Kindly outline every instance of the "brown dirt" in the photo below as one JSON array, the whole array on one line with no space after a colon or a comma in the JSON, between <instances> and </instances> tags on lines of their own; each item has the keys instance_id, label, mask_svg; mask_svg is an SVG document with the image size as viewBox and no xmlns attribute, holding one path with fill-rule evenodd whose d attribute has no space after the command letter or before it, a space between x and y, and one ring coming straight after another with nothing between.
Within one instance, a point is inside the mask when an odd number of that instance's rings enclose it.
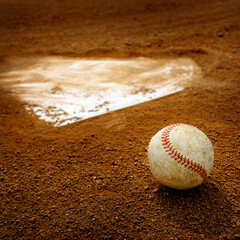
<instances>
[{"instance_id":1,"label":"brown dirt","mask_svg":"<svg viewBox=\"0 0 240 240\"><path fill-rule=\"evenodd\" d=\"M181 0L141 0L112 1L38 0L0 0L0 59L3 63L7 57L50 55L109 57L129 57L136 56L159 57L190 57L196 61L202 69L203 77L188 88L177 94L60 128L55 128L50 124L40 121L26 112L24 105L0 87L0 239L240 239L239 175L240 133L239 109L240 103L240 1L236 0ZM157 131L166 126L178 122L184 122L196 126L208 135L214 147L215 155L215 163L209 181L197 188L186 191L178 191L159 186L149 172L145 162L146 158L146 148L150 139Z\"/></svg>"}]
</instances>

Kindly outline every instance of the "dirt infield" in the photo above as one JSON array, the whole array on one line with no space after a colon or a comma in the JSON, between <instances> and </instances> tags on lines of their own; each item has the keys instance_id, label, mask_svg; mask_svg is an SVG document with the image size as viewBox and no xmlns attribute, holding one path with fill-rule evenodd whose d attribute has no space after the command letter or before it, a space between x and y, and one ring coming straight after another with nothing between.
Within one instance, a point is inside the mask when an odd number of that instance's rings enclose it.
<instances>
[{"instance_id":1,"label":"dirt infield","mask_svg":"<svg viewBox=\"0 0 240 240\"><path fill-rule=\"evenodd\" d=\"M182 91L172 95L62 127L55 127L51 124L40 120L26 111L24 104L4 89L0 81L0 239L240 239L240 167L239 163L240 153L240 0L199 0L194 1L186 0L128 0L116 1L34 0L0 0L0 74L10 70L3 67L8 58L43 56L55 56L107 58L131 58L135 57L164 58L184 57L193 59L201 68L202 77ZM192 190L180 191L169 189L159 185L151 175L146 164L146 154L147 146L152 136L163 127L178 122L188 123L197 127L207 135L213 144L215 155L215 163L208 182Z\"/></svg>"}]
</instances>

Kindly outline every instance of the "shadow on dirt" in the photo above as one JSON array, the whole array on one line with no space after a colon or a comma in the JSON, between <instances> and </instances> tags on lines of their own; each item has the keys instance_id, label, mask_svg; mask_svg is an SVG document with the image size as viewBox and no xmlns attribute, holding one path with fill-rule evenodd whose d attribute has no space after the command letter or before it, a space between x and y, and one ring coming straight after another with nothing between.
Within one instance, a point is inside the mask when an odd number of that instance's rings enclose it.
<instances>
[{"instance_id":1,"label":"shadow on dirt","mask_svg":"<svg viewBox=\"0 0 240 240\"><path fill-rule=\"evenodd\" d=\"M230 231L233 224L234 218L234 212L233 207L229 201L226 197L223 190L211 183L207 183L196 188L189 190L181 191L168 188L161 186L160 185L157 193L158 195L159 203L164 206L164 211L166 211L167 220L173 222L175 226L197 233L202 234L200 233L219 234L224 234Z\"/></svg>"}]
</instances>

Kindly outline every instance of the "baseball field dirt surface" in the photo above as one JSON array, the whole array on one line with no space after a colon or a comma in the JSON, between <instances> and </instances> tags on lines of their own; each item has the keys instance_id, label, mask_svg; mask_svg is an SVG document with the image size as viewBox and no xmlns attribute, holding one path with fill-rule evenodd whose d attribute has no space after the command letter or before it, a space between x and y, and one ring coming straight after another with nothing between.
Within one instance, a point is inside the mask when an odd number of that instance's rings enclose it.
<instances>
[{"instance_id":1,"label":"baseball field dirt surface","mask_svg":"<svg viewBox=\"0 0 240 240\"><path fill-rule=\"evenodd\" d=\"M236 0L156 0L85 1L67 0L0 0L0 239L236 239L240 239L240 57L240 1ZM182 89L169 95L118 110L110 111L105 114L68 124L55 126L53 122L40 119L33 110L35 106L28 106L28 98L20 99L18 93L29 90L29 82L22 85L23 71L31 71L34 84L45 81L37 70L43 70L34 59L66 58L79 61L83 59L124 59L122 60L149 59L155 61L176 61L184 59L195 64L198 70L197 77L179 87ZM149 170L147 162L147 148L150 140L161 128L177 123L185 123L195 126L207 135L214 149L214 165L206 183L189 190L176 190L162 186L155 179ZM145 96L150 90L143 85L138 89ZM36 87L32 95L44 97L44 91L37 92ZM53 86L51 94L58 93L61 89ZM55 69L52 65L45 62L46 68ZM12 80L20 88L15 88L12 84ZM100 107L110 104L106 100ZM51 73L43 72L47 77ZM183 77L181 68L178 72Z\"/></svg>"}]
</instances>

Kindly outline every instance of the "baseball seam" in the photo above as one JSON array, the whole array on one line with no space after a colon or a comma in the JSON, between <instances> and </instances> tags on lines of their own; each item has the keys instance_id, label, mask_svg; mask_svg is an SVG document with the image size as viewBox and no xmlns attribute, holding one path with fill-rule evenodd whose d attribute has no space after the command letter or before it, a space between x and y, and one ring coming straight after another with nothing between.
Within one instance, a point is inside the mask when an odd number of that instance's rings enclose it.
<instances>
[{"instance_id":1,"label":"baseball seam","mask_svg":"<svg viewBox=\"0 0 240 240\"><path fill-rule=\"evenodd\" d=\"M194 162L188 158L185 157L180 153L176 150L170 141L169 136L172 129L180 125L186 125L188 124L180 123L176 123L178 124L174 124L167 127L162 134L162 143L164 147L166 153L172 158L180 164L185 167L187 167L191 170L192 170L198 174L202 177L204 182L206 182L207 178L207 173L206 169L201 166L201 165ZM149 146L148 144L147 155L147 162L150 172L151 172L149 161Z\"/></svg>"},{"instance_id":2,"label":"baseball seam","mask_svg":"<svg viewBox=\"0 0 240 240\"><path fill-rule=\"evenodd\" d=\"M180 153L176 150L170 141L169 136L172 129L180 125L186 125L188 124L178 123L176 124L174 124L167 127L162 134L162 143L167 154L172 158L183 166L188 168L193 171L199 174L203 179L205 183L207 179L207 173L206 169L201 166L201 165L194 162L188 158L185 157Z\"/></svg>"}]
</instances>

